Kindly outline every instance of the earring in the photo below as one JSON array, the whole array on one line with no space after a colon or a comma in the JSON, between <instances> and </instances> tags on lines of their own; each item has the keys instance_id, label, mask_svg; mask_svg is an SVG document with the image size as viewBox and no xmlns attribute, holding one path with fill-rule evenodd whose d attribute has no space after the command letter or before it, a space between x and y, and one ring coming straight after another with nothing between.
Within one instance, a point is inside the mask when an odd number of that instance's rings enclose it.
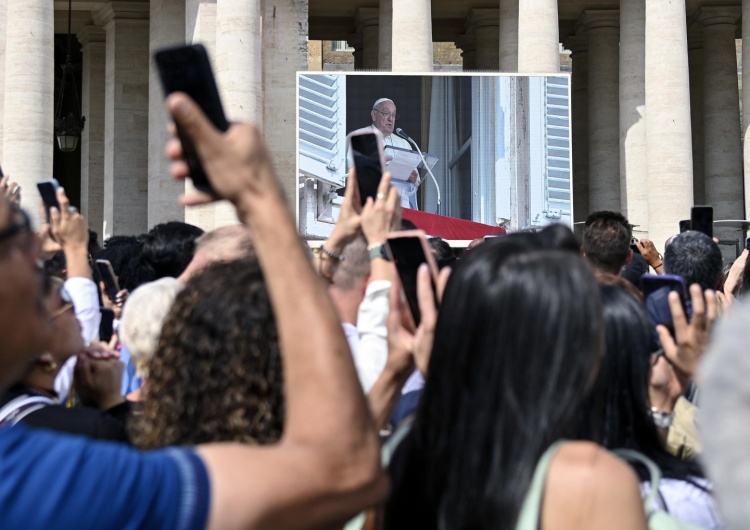
<instances>
[{"instance_id":1,"label":"earring","mask_svg":"<svg viewBox=\"0 0 750 530\"><path fill-rule=\"evenodd\" d=\"M58 364L53 361L41 365L42 370L47 373L51 373L55 372L58 368Z\"/></svg>"}]
</instances>

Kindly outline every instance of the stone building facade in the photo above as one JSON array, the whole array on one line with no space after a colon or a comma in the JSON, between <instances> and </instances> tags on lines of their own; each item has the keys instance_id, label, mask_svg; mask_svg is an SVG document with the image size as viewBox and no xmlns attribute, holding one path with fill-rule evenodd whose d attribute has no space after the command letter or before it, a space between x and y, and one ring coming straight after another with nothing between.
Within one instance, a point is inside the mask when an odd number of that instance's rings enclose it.
<instances>
[{"instance_id":1,"label":"stone building facade","mask_svg":"<svg viewBox=\"0 0 750 530\"><path fill-rule=\"evenodd\" d=\"M750 29L750 1L726 0L371 0L116 0L108 1L73 1L73 30L82 47L83 112L88 121L81 142L81 206L94 228L103 227L106 234L138 233L164 220L183 219L210 228L232 221L231 210L219 204L185 212L174 201L182 185L169 181L163 151L166 118L151 53L165 44L204 42L211 53L226 112L232 120L251 120L262 124L292 204L301 186L295 173L296 72L325 67L325 41L347 41L353 48L353 69L429 72L435 68L436 48L448 58L437 62L457 63L458 52L463 70L556 74L561 68L560 47L568 51L572 81L574 217L578 222L595 209L622 210L637 226L636 233L661 242L675 231L679 220L687 218L692 204L713 204L716 219L743 219L750 204L750 188L743 180L750 158L743 155L742 135L740 98L750 98L738 90L735 39ZM35 180L52 175L54 96L54 35L66 32L68 3L49 0L0 0L0 161L32 197Z\"/></svg>"}]
</instances>

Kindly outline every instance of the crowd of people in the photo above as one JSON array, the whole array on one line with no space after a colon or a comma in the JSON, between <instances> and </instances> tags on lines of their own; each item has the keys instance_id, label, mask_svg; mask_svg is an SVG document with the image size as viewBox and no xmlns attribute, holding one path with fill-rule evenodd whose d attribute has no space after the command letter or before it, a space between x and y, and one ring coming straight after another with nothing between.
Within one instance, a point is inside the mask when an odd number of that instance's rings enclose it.
<instances>
[{"instance_id":1,"label":"crowd of people","mask_svg":"<svg viewBox=\"0 0 750 530\"><path fill-rule=\"evenodd\" d=\"M742 300L748 279L747 250L726 268L715 240L689 230L670 239L661 253L651 240L634 240L628 220L618 212L594 212L587 218L581 242L562 224L478 241L459 254L437 236L427 240L439 273L422 264L415 277L420 319L414 319L386 243L395 231L418 228L401 219L402 198L385 173L374 197L360 202L357 185L347 185L339 218L328 239L311 250L301 239L263 139L253 124L235 124L225 133L216 130L187 96L175 93L166 100L170 113L200 158L216 194L193 191L180 199L187 206L225 199L234 204L240 224L208 232L178 221L159 225L143 236L112 236L101 245L61 188L47 221L34 230L16 187L6 176L0 183L0 525L5 528L380 528L565 530L570 529L746 528L750 477L745 420L750 412L749 358L745 353L750 311ZM165 146L174 178L190 177L179 139ZM114 295L97 272L96 259L110 262L122 288ZM102 321L107 311L115 316L110 330Z\"/></svg>"}]
</instances>

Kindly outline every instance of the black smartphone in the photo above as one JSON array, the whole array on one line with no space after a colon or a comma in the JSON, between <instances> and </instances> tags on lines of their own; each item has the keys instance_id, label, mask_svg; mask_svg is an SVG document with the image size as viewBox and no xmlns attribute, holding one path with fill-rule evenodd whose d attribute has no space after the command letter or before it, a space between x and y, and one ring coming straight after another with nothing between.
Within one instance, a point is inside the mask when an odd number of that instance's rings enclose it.
<instances>
[{"instance_id":1,"label":"black smartphone","mask_svg":"<svg viewBox=\"0 0 750 530\"><path fill-rule=\"evenodd\" d=\"M381 134L373 130L372 132L356 133L349 136L350 152L353 160L360 197L362 206L366 203L368 197L376 198L381 179L385 169L384 145Z\"/></svg>"},{"instance_id":2,"label":"black smartphone","mask_svg":"<svg viewBox=\"0 0 750 530\"><path fill-rule=\"evenodd\" d=\"M60 186L56 179L52 178L38 182L37 187L44 204L46 214L47 222L51 223L50 211L53 206L59 210L61 209L56 195L57 191Z\"/></svg>"},{"instance_id":3,"label":"black smartphone","mask_svg":"<svg viewBox=\"0 0 750 530\"><path fill-rule=\"evenodd\" d=\"M679 294L682 307L688 320L692 319L692 306L684 279L676 275L664 275L646 274L641 277L641 289L644 295L645 304L653 325L664 324L674 335L674 327L668 299L669 293L673 291Z\"/></svg>"},{"instance_id":4,"label":"black smartphone","mask_svg":"<svg viewBox=\"0 0 750 530\"><path fill-rule=\"evenodd\" d=\"M100 341L107 343L111 340L113 333L114 311L108 308L100 307L101 321L100 320L99 337Z\"/></svg>"},{"instance_id":5,"label":"black smartphone","mask_svg":"<svg viewBox=\"0 0 750 530\"><path fill-rule=\"evenodd\" d=\"M687 219L689 220L683 220L679 221L679 232L682 233L691 230L691 220Z\"/></svg>"},{"instance_id":6,"label":"black smartphone","mask_svg":"<svg viewBox=\"0 0 750 530\"><path fill-rule=\"evenodd\" d=\"M415 326L419 326L421 319L421 313L419 307L417 291L417 276L419 267L423 263L427 263L431 273L433 291L434 293L437 277L437 268L433 254L425 235L421 230L410 230L406 231L394 232L388 235L387 245L390 256L396 267L401 285L407 301Z\"/></svg>"},{"instance_id":7,"label":"black smartphone","mask_svg":"<svg viewBox=\"0 0 750 530\"><path fill-rule=\"evenodd\" d=\"M4 177L4 175L1 165L0 168L0 179Z\"/></svg>"},{"instance_id":8,"label":"black smartphone","mask_svg":"<svg viewBox=\"0 0 750 530\"><path fill-rule=\"evenodd\" d=\"M213 125L221 131L226 131L230 125L226 118L206 49L201 44L187 46L181 46L159 50L154 55L165 96L175 92L183 92L190 96L201 108ZM208 193L214 193L195 148L177 126L177 130L182 146L185 159L189 167L191 180L198 190Z\"/></svg>"},{"instance_id":9,"label":"black smartphone","mask_svg":"<svg viewBox=\"0 0 750 530\"><path fill-rule=\"evenodd\" d=\"M750 238L747 238L745 248L746 250L750 251Z\"/></svg>"},{"instance_id":10,"label":"black smartphone","mask_svg":"<svg viewBox=\"0 0 750 530\"><path fill-rule=\"evenodd\" d=\"M713 238L713 208L709 206L694 206L691 210L691 230L702 232L711 238Z\"/></svg>"},{"instance_id":11,"label":"black smartphone","mask_svg":"<svg viewBox=\"0 0 750 530\"><path fill-rule=\"evenodd\" d=\"M119 285L111 263L107 260L97 259L96 262L97 269L103 281L107 295L112 303L116 302L117 293L120 291Z\"/></svg>"},{"instance_id":12,"label":"black smartphone","mask_svg":"<svg viewBox=\"0 0 750 530\"><path fill-rule=\"evenodd\" d=\"M634 237L631 237L631 242L630 247L633 252L637 254L641 253L636 243L639 241Z\"/></svg>"}]
</instances>

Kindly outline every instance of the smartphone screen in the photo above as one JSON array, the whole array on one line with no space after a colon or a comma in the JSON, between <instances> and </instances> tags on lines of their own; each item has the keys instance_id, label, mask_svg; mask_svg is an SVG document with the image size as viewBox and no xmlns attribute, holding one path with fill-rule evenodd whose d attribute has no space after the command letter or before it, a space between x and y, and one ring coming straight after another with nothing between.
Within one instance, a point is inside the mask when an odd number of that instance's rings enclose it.
<instances>
[{"instance_id":1,"label":"smartphone screen","mask_svg":"<svg viewBox=\"0 0 750 530\"><path fill-rule=\"evenodd\" d=\"M3 178L4 176L4 174L1 165L0 167L0 178Z\"/></svg>"},{"instance_id":2,"label":"smartphone screen","mask_svg":"<svg viewBox=\"0 0 750 530\"><path fill-rule=\"evenodd\" d=\"M689 220L683 220L679 221L679 232L682 233L691 229L691 220L687 219Z\"/></svg>"},{"instance_id":3,"label":"smartphone screen","mask_svg":"<svg viewBox=\"0 0 750 530\"><path fill-rule=\"evenodd\" d=\"M175 92L185 92L199 105L209 120L221 131L226 131L230 126L225 116L208 56L204 46L199 45L183 46L160 50L155 53L155 59L165 96ZM195 149L191 142L183 135L178 126L178 135L182 144L185 159L189 167L191 180L197 189L209 193L214 193Z\"/></svg>"},{"instance_id":4,"label":"smartphone screen","mask_svg":"<svg viewBox=\"0 0 750 530\"><path fill-rule=\"evenodd\" d=\"M713 208L709 206L696 206L691 209L691 230L698 231L703 233L712 238L713 236Z\"/></svg>"},{"instance_id":5,"label":"smartphone screen","mask_svg":"<svg viewBox=\"0 0 750 530\"><path fill-rule=\"evenodd\" d=\"M417 294L417 275L420 265L428 261L424 251L421 238L416 236L411 237L399 237L389 238L387 242L390 253L398 272L399 278L407 300L415 325L419 326L421 319ZM435 290L435 286L433 281L433 293Z\"/></svg>"},{"instance_id":6,"label":"smartphone screen","mask_svg":"<svg viewBox=\"0 0 750 530\"><path fill-rule=\"evenodd\" d=\"M120 290L117 279L111 264L108 260L96 260L96 265L105 287L108 298L109 297L110 301L114 303L118 293Z\"/></svg>"},{"instance_id":7,"label":"smartphone screen","mask_svg":"<svg viewBox=\"0 0 750 530\"><path fill-rule=\"evenodd\" d=\"M57 180L53 178L53 179L44 180L37 183L37 187L44 204L47 220L47 222L51 222L50 211L53 206L59 210L61 209L56 195L59 184Z\"/></svg>"},{"instance_id":8,"label":"smartphone screen","mask_svg":"<svg viewBox=\"0 0 750 530\"><path fill-rule=\"evenodd\" d=\"M384 170L381 164L382 159L382 145L378 143L378 138L374 132L369 134L353 135L350 138L350 148L355 168L360 197L362 205L364 205L368 197L376 198L377 192Z\"/></svg>"}]
</instances>

